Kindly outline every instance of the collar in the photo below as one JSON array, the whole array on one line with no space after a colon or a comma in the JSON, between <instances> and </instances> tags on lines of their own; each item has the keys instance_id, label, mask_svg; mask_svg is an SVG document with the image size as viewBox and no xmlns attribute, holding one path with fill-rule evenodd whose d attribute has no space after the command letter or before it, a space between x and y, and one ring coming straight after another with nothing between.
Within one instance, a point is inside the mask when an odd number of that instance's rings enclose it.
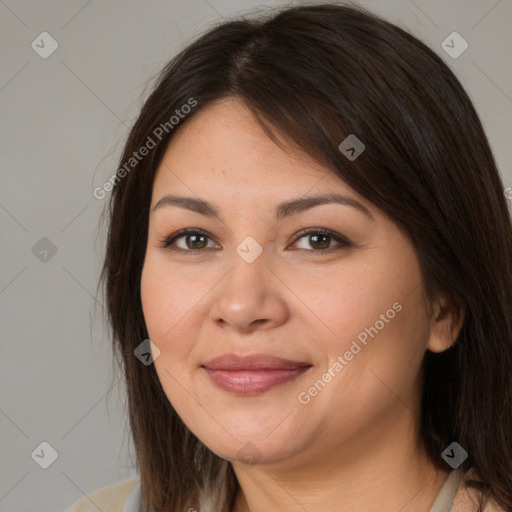
<instances>
[{"instance_id":1,"label":"collar","mask_svg":"<svg viewBox=\"0 0 512 512\"><path fill-rule=\"evenodd\" d=\"M134 487L128 496L123 509L122 508L122 512L144 512L142 508L141 501L140 483L140 479L138 479Z\"/></svg>"}]
</instances>

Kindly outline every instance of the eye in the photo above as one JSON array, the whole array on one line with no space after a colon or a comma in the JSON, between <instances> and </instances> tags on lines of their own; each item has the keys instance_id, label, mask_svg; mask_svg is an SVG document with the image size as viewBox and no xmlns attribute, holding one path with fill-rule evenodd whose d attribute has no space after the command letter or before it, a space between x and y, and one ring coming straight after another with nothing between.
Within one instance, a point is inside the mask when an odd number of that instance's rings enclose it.
<instances>
[{"instance_id":1,"label":"eye","mask_svg":"<svg viewBox=\"0 0 512 512\"><path fill-rule=\"evenodd\" d=\"M185 252L198 252L207 247L207 241L210 237L210 235L202 230L192 229L184 229L177 232L163 240L160 247L169 249L170 250ZM178 239L183 239L184 244L180 247L174 244Z\"/></svg>"},{"instance_id":2,"label":"eye","mask_svg":"<svg viewBox=\"0 0 512 512\"><path fill-rule=\"evenodd\" d=\"M318 252L327 253L347 247L351 247L351 242L344 236L323 228L307 228L296 234L293 245L303 238L309 237L306 243L314 250L302 247L298 249L312 252ZM208 241L211 237L207 232L197 229L183 229L171 235L163 240L159 246L173 251L194 253L198 254L204 249L208 249ZM175 243L181 239L183 239L181 247ZM333 239L338 245L333 247L330 245Z\"/></svg>"},{"instance_id":3,"label":"eye","mask_svg":"<svg viewBox=\"0 0 512 512\"><path fill-rule=\"evenodd\" d=\"M316 249L312 251L306 247L307 248L299 248L299 250L306 250L312 252L324 252L322 253L331 252L346 247L350 247L351 245L350 241L344 236L322 228L310 228L302 230L298 233L294 241L294 244L301 239L306 238L306 244ZM332 240L336 241L339 245L332 247L331 245Z\"/></svg>"}]
</instances>

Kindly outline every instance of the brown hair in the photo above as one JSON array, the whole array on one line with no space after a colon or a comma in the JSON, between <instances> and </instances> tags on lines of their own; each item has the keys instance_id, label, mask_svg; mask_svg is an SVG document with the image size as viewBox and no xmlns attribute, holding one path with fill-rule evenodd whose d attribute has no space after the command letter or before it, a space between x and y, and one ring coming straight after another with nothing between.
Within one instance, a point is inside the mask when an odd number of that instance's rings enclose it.
<instances>
[{"instance_id":1,"label":"brown hair","mask_svg":"<svg viewBox=\"0 0 512 512\"><path fill-rule=\"evenodd\" d=\"M321 162L390 217L411 240L417 252L429 305L443 291L465 312L464 325L454 346L441 354L425 353L421 427L421 437L435 465L447 469L440 453L455 440L470 454L461 468L474 469L477 478L469 483L507 509L512 510L512 223L500 176L485 134L472 102L451 70L439 56L405 30L357 6L325 4L289 8L252 19L242 18L217 25L184 49L165 66L130 133L121 160L121 166L151 137L157 144L127 172L119 174L109 204L110 221L107 248L101 279L104 283L115 351L123 368L127 386L129 416L146 510L167 512L192 508L229 512L238 487L232 465L209 450L187 428L168 401L153 365L145 366L134 356L134 350L148 335L141 307L140 282L146 246L153 178L170 138L187 120L216 100L232 96L242 99L274 142L283 140ZM367 147L355 161L349 161L337 147L350 134L355 134ZM192 98L198 103L173 129L168 120ZM167 126L161 137L154 137L157 126Z\"/></svg>"}]
</instances>

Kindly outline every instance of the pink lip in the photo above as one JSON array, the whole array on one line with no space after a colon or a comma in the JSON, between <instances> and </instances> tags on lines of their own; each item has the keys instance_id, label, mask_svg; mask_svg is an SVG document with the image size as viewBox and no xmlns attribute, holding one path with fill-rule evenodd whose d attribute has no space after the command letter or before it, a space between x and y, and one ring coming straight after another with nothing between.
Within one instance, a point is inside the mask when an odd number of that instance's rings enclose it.
<instances>
[{"instance_id":1,"label":"pink lip","mask_svg":"<svg viewBox=\"0 0 512 512\"><path fill-rule=\"evenodd\" d=\"M203 367L210 377L213 383L223 390L245 395L251 395L258 394L297 377L309 369L311 365L307 363L289 360L264 354L259 354L247 356L239 356L231 354L215 358L204 364Z\"/></svg>"}]
</instances>

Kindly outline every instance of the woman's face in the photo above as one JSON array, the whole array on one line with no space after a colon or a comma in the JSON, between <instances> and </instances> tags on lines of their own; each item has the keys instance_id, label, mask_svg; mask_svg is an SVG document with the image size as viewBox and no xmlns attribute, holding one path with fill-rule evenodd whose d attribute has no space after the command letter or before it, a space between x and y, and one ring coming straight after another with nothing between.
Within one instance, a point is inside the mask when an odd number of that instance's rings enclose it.
<instances>
[{"instance_id":1,"label":"woman's face","mask_svg":"<svg viewBox=\"0 0 512 512\"><path fill-rule=\"evenodd\" d=\"M295 150L283 151L266 136L243 104L232 98L212 104L194 116L174 135L155 177L150 214L148 241L141 283L143 311L150 339L161 350L154 363L165 394L181 418L200 440L221 457L235 461L274 463L293 457L295 462L340 457L356 456L383 437L402 436L417 413L421 389L421 363L426 349L440 349L421 301L422 284L416 252L395 224L333 173ZM262 355L262 359L225 361L209 363L213 358L228 356ZM324 194L344 197L343 202L302 202ZM201 232L180 236L165 248L163 244L171 235L186 228ZM166 196L191 198L179 204ZM298 200L297 206L281 206ZM297 236L305 228L312 232Z\"/></svg>"}]
</instances>

